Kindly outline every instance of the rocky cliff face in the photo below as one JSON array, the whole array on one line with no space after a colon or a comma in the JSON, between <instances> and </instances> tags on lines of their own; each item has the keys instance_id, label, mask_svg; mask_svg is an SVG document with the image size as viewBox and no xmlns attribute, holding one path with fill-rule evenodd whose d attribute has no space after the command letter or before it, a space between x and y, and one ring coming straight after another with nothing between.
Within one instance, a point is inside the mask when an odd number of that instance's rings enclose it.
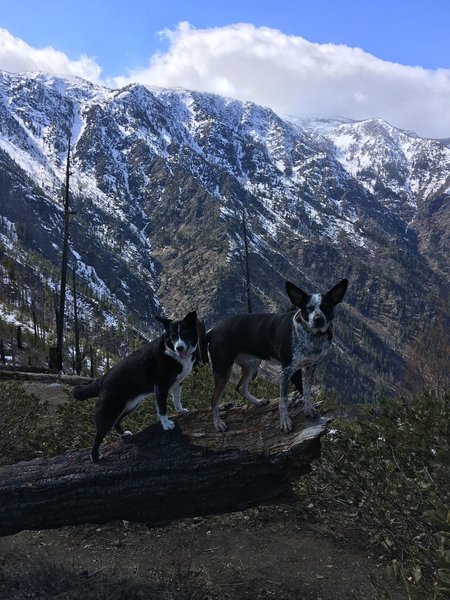
<instances>
[{"instance_id":1,"label":"rocky cliff face","mask_svg":"<svg viewBox=\"0 0 450 600\"><path fill-rule=\"evenodd\" d=\"M245 214L248 233L252 297L255 310L283 310L289 304L283 290L288 278L308 291L325 291L345 275L351 280L347 300L336 312L337 349L321 375L327 384L352 397L368 397L375 388L393 389L402 375L402 354L407 342L447 294L450 173L450 149L437 140L429 140L396 129L378 119L361 122L284 120L267 108L203 93L148 88L135 84L119 90L100 88L78 79L60 79L42 74L0 74L0 206L2 251L14 261L27 265L36 278L51 286L60 261L63 186L69 135L71 142L71 205L76 213L71 218L71 258L85 284L85 294L104 307L105 313L131 315L138 328L150 335L156 326L152 315L163 310L175 316L196 307L210 326L225 315L246 310L242 219Z\"/></svg>"}]
</instances>

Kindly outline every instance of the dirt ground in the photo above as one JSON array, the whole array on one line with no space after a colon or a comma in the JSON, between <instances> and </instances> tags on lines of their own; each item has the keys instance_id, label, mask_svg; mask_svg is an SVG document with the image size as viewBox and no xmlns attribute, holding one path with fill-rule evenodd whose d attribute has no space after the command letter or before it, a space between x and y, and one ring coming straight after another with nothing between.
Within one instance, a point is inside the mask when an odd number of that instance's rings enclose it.
<instances>
[{"instance_id":1,"label":"dirt ground","mask_svg":"<svg viewBox=\"0 0 450 600\"><path fill-rule=\"evenodd\" d=\"M162 527L150 528L145 525L122 522L100 526L68 527L56 530L31 532L27 531L0 539L0 597L13 600L21 598L64 598L82 576L93 576L105 580L105 586L112 586L111 598L174 598L247 600L337 600L376 599L383 590L389 590L392 598L404 598L403 594L394 592L383 578L384 565L357 543L306 522L290 507L263 507L234 514L184 520ZM60 571L63 582L56 595L47 595L48 582L40 583L41 577L51 577ZM131 580L141 585L133 595L120 595L126 588L125 580ZM24 585L24 579L34 583Z\"/></svg>"},{"instance_id":2,"label":"dirt ground","mask_svg":"<svg viewBox=\"0 0 450 600\"><path fill-rule=\"evenodd\" d=\"M0 539L0 599L11 600L37 599L86 600L187 600L378 600L384 590L390 593L389 600L402 600L407 597L384 578L385 562L368 550L363 539L350 532L310 521L300 504L285 506L267 506L236 513L182 520L162 527L150 527L144 524L117 522L99 526L91 525L43 531L26 531ZM47 400L53 405L67 400L68 390L59 385L45 386L29 383L29 391Z\"/></svg>"}]
</instances>

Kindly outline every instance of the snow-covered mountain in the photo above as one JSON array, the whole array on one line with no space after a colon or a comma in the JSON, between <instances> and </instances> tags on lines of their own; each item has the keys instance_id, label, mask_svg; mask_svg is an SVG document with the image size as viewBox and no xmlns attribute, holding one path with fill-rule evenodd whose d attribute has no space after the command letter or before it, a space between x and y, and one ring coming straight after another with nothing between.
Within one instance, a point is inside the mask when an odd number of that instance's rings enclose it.
<instances>
[{"instance_id":1,"label":"snow-covered mountain","mask_svg":"<svg viewBox=\"0 0 450 600\"><path fill-rule=\"evenodd\" d=\"M248 227L253 300L256 309L282 309L288 304L283 285L287 278L311 291L327 289L345 275L351 280L347 303L337 315L338 351L324 377L331 385L357 393L372 388L375 381L392 388L402 371L402 352L408 340L433 309L430 297L444 299L448 282L448 249L450 177L450 149L437 140L428 140L394 128L377 118L361 122L332 121L304 121L282 118L267 108L209 94L132 85L114 91L76 79L63 79L41 74L8 74L0 72L0 250L17 264L27 265L45 285L54 285L60 259L62 220L62 197L69 137L71 141L71 237L70 259L83 279L85 297L91 293L107 312L131 316L139 329L150 334L155 326L153 315L161 310L177 315L196 307L211 325L226 314L245 310L242 217L244 213Z\"/></svg>"}]
</instances>

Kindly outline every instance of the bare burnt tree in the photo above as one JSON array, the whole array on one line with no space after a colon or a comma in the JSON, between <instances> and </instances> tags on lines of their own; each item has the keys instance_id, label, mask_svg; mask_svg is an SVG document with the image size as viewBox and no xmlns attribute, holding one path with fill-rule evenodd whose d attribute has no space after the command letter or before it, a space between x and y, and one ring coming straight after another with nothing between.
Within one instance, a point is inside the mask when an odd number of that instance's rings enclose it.
<instances>
[{"instance_id":1,"label":"bare burnt tree","mask_svg":"<svg viewBox=\"0 0 450 600\"><path fill-rule=\"evenodd\" d=\"M38 328L36 310L36 305L34 300L32 300L31 308L32 314L33 325L34 335L35 340L39 339Z\"/></svg>"},{"instance_id":2,"label":"bare burnt tree","mask_svg":"<svg viewBox=\"0 0 450 600\"><path fill-rule=\"evenodd\" d=\"M74 334L75 356L75 373L80 376L82 365L82 361L80 349L80 332L78 314L78 303L76 279L76 271L74 266L72 274L72 286L74 309Z\"/></svg>"},{"instance_id":3,"label":"bare burnt tree","mask_svg":"<svg viewBox=\"0 0 450 600\"><path fill-rule=\"evenodd\" d=\"M16 363L15 357L14 338L13 329L11 326L10 331L10 345L11 349L12 363L14 367Z\"/></svg>"},{"instance_id":4,"label":"bare burnt tree","mask_svg":"<svg viewBox=\"0 0 450 600\"><path fill-rule=\"evenodd\" d=\"M248 235L247 222L244 208L242 208L242 225L243 229L244 251L245 276L246 290L247 309L248 313L252 313L253 311L251 295L251 284L250 271L249 258Z\"/></svg>"},{"instance_id":5,"label":"bare burnt tree","mask_svg":"<svg viewBox=\"0 0 450 600\"><path fill-rule=\"evenodd\" d=\"M68 254L69 228L70 213L69 202L70 157L71 141L69 133L68 142L68 148L66 166L66 174L64 192L64 214L63 233L62 250L61 273L60 285L59 308L57 316L57 341L56 350L52 349L50 354L52 362L54 361L57 363L49 365L62 371L63 355L64 327L65 304L67 272Z\"/></svg>"},{"instance_id":6,"label":"bare burnt tree","mask_svg":"<svg viewBox=\"0 0 450 600\"><path fill-rule=\"evenodd\" d=\"M91 344L89 348L90 360L90 377L93 378L94 378L95 372L95 364L94 366L95 360L95 353L94 349L92 345Z\"/></svg>"},{"instance_id":7,"label":"bare burnt tree","mask_svg":"<svg viewBox=\"0 0 450 600\"><path fill-rule=\"evenodd\" d=\"M21 350L23 349L22 334L22 328L19 324L19 326L17 326L16 335L17 343L17 347L20 351Z\"/></svg>"}]
</instances>

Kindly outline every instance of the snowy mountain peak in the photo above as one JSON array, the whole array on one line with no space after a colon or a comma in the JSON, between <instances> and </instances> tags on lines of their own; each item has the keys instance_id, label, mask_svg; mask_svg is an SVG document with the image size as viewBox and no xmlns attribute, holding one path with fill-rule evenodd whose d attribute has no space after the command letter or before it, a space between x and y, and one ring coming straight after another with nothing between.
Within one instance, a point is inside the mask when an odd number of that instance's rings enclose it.
<instances>
[{"instance_id":1,"label":"snowy mountain peak","mask_svg":"<svg viewBox=\"0 0 450 600\"><path fill-rule=\"evenodd\" d=\"M21 265L39 255L50 273L58 265L62 218L61 202L69 135L71 139L70 201L76 214L71 217L71 261L79 266L80 274L96 300L133 317L142 331L152 331L155 326L153 315L164 307L170 315L196 308L210 320L245 309L242 280L242 215L246 216L255 307L262 309L285 307L284 282L288 278L313 291L318 286L326 289L340 276L351 276L351 319L362 334L346 336L358 345L366 335L397 364L394 330L398 319L410 330L419 311L423 311L428 288L439 290L448 270L448 200L450 192L450 149L437 140L428 140L397 129L377 118L359 122L341 120L302 121L283 118L267 108L207 93L131 85L115 91L74 78L59 78L47 75L0 73L0 175L1 215L5 227L3 248ZM385 302L382 320L374 318L374 305ZM14 231L20 244L5 243ZM410 270L421 271L420 285Z\"/></svg>"}]
</instances>

